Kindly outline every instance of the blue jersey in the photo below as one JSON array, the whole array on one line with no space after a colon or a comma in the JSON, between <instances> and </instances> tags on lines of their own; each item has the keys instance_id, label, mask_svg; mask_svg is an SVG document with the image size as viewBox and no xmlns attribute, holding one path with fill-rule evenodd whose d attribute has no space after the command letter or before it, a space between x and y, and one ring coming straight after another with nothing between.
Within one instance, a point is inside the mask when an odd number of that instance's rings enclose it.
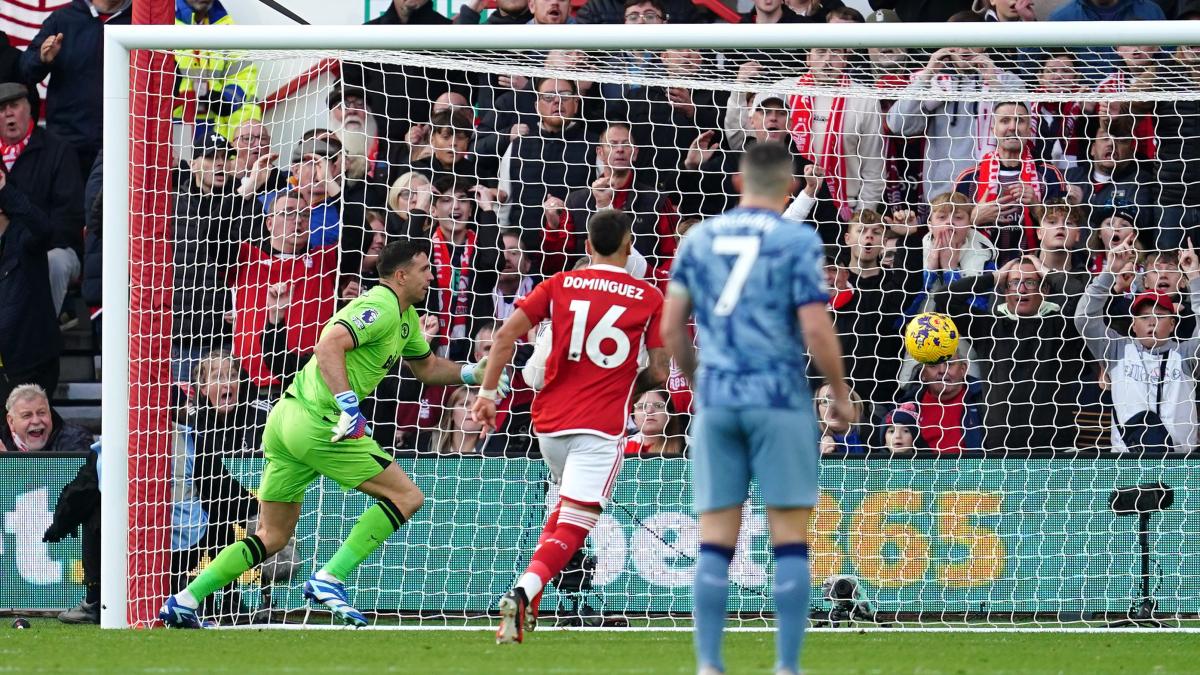
<instances>
[{"instance_id":1,"label":"blue jersey","mask_svg":"<svg viewBox=\"0 0 1200 675\"><path fill-rule=\"evenodd\" d=\"M687 233L672 267L672 293L684 289L691 298L698 331L699 371L695 384L697 401L702 406L741 408L794 408L813 405L806 378L807 360L796 309L811 303L826 303L829 297L823 276L824 248L813 227L788 220L768 209L737 208L701 223Z\"/></svg>"}]
</instances>

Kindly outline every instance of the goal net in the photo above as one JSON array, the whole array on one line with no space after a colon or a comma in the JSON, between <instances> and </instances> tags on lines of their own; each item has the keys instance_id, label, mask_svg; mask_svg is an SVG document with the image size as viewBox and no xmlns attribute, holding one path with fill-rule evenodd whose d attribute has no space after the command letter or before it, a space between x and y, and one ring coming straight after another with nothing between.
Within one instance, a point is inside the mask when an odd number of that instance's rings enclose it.
<instances>
[{"instance_id":1,"label":"goal net","mask_svg":"<svg viewBox=\"0 0 1200 675\"><path fill-rule=\"evenodd\" d=\"M106 128L121 166L108 168L107 236L129 236L107 244L105 496L108 565L128 574L105 624L150 624L163 598L189 581L221 548L253 531L265 415L312 353L321 329L340 306L379 283L376 261L382 245L403 237L424 242L434 268L421 328L436 354L471 363L485 355L494 330L541 279L584 263L587 219L606 206L632 214L636 273L665 289L675 251L691 226L737 205L737 158L753 142L785 142L796 154L797 195L787 215L816 229L827 247L826 282L860 419L847 435L826 428L821 380L810 372L819 417L820 493L810 540L815 624L1075 628L1134 618L1187 619L1200 612L1196 379L1200 263L1194 255L1200 182L1200 51L1184 46L1042 47L1013 28L1000 41L978 25L961 24L983 44L1025 44L1021 47L885 47L879 30L811 49L784 48L779 33L734 32L754 49L713 49L720 27L665 27L597 49L581 28L578 50L532 41L513 49L472 48L448 28L439 33L461 49L268 49L244 32L217 50L206 33L178 33L198 50L128 50L130 112ZM530 428L532 335L518 350L498 432L482 439L469 415L472 388L421 386L401 361L366 404L375 437L426 494L425 506L349 578L350 600L379 626L479 625L525 567L555 494ZM676 369L660 389L641 396L630 411L628 448L611 503L579 556L542 601L543 624L688 626L699 537L689 470L691 391ZM206 602L203 612L222 623L331 623L327 613L307 609L299 587L330 556L371 501L321 478L308 489L292 545ZM756 490L745 508L729 607L735 626L770 626L773 566L765 510ZM905 325L922 312L945 312L956 325L944 362L923 366L905 352ZM325 28L288 33L313 48ZM419 44L411 31L391 44Z\"/></svg>"}]
</instances>

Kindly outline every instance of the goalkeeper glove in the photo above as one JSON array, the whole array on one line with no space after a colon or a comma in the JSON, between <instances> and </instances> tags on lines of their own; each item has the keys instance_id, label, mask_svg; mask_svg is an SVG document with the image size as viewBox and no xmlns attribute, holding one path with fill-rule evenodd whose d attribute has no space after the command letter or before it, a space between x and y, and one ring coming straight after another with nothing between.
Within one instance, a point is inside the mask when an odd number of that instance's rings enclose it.
<instances>
[{"instance_id":1,"label":"goalkeeper glove","mask_svg":"<svg viewBox=\"0 0 1200 675\"><path fill-rule=\"evenodd\" d=\"M342 410L338 422L333 428L333 434L330 442L337 442L346 439L357 439L372 434L367 420L362 414L359 408L359 401L357 395L349 390L335 395L338 406Z\"/></svg>"},{"instance_id":2,"label":"goalkeeper glove","mask_svg":"<svg viewBox=\"0 0 1200 675\"><path fill-rule=\"evenodd\" d=\"M481 386L487 366L488 358L486 357L476 364L465 363L462 367L460 373L463 383L470 386ZM506 397L511 391L510 378L507 372L502 370L499 382L496 389L500 399Z\"/></svg>"}]
</instances>

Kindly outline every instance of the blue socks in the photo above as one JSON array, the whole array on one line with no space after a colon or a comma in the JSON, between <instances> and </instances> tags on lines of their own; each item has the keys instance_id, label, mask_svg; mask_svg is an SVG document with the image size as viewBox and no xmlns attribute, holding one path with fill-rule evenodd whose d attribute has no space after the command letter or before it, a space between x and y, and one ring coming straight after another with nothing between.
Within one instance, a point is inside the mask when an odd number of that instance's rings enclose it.
<instances>
[{"instance_id":1,"label":"blue socks","mask_svg":"<svg viewBox=\"0 0 1200 675\"><path fill-rule=\"evenodd\" d=\"M724 672L721 656L722 634L727 614L729 587L729 566L735 553L734 549L713 544L701 543L694 583L694 645L699 667L709 666Z\"/></svg>"},{"instance_id":2,"label":"blue socks","mask_svg":"<svg viewBox=\"0 0 1200 675\"><path fill-rule=\"evenodd\" d=\"M807 544L796 543L774 547L776 570L774 585L774 598L776 606L777 628L776 640L777 654L776 670L785 669L799 673L799 657L809 616L809 602L811 586L811 575Z\"/></svg>"}]
</instances>

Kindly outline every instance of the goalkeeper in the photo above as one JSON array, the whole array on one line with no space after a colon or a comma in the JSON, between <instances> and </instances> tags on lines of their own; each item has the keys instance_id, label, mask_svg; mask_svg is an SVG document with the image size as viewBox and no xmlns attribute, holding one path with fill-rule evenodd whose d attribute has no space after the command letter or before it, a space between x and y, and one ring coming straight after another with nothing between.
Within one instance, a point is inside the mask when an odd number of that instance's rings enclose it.
<instances>
[{"instance_id":1,"label":"goalkeeper","mask_svg":"<svg viewBox=\"0 0 1200 675\"><path fill-rule=\"evenodd\" d=\"M305 582L304 597L329 608L342 621L353 626L366 626L366 617L349 603L344 584L350 573L423 505L423 493L370 436L370 428L360 409L360 399L370 393L402 357L421 382L431 385L478 384L488 363L462 365L433 355L421 332L415 305L423 301L433 277L428 255L409 241L400 241L387 245L377 258L381 284L337 312L322 333L312 360L301 370L268 416L263 438L266 463L258 495L260 505L257 532L222 550L186 589L167 599L158 616L170 628L206 628L196 611L202 600L285 547L295 529L306 489L319 474L328 477L347 490L354 488L379 500L361 515L346 540L325 565ZM501 379L500 394L508 393L507 374Z\"/></svg>"}]
</instances>

